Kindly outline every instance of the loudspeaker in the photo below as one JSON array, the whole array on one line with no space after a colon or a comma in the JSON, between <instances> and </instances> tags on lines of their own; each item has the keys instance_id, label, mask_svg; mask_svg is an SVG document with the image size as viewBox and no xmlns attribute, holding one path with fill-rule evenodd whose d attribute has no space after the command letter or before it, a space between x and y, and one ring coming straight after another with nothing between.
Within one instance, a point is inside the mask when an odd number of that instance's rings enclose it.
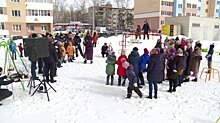
<instances>
[{"instance_id":1,"label":"loudspeaker","mask_svg":"<svg viewBox=\"0 0 220 123\"><path fill-rule=\"evenodd\" d=\"M36 59L36 58L40 58L49 57L49 45L48 38L42 37L38 38L29 38L23 39L23 41L24 53L26 57L30 57Z\"/></svg>"}]
</instances>

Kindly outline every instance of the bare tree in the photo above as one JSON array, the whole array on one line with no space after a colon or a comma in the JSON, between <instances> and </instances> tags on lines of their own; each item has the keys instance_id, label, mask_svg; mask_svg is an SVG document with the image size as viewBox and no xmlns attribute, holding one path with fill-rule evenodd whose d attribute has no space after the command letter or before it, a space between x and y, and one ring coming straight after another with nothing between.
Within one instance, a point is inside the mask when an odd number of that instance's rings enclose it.
<instances>
[{"instance_id":1,"label":"bare tree","mask_svg":"<svg viewBox=\"0 0 220 123\"><path fill-rule=\"evenodd\" d=\"M84 16L86 16L87 8L87 4L88 4L87 0L74 0L75 6L78 11L80 11L81 15L80 14L80 18L84 21L86 17Z\"/></svg>"},{"instance_id":2,"label":"bare tree","mask_svg":"<svg viewBox=\"0 0 220 123\"><path fill-rule=\"evenodd\" d=\"M65 21L62 19L65 18L66 18L66 7L65 9L66 5L65 2L66 4L66 0L55 0L54 7L54 14L53 12L54 16L53 15L54 19L54 23L61 22Z\"/></svg>"}]
</instances>

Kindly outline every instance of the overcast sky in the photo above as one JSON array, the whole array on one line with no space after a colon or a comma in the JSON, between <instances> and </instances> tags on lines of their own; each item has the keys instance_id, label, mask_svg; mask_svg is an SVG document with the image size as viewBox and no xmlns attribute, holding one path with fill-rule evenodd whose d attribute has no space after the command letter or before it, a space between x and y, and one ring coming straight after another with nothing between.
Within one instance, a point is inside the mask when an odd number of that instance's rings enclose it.
<instances>
[{"instance_id":1,"label":"overcast sky","mask_svg":"<svg viewBox=\"0 0 220 123\"><path fill-rule=\"evenodd\" d=\"M130 6L129 7L129 8L133 8L134 6L134 0L130 0L131 2ZM111 2L114 6L114 0L106 0L106 2ZM75 1L73 0L67 0L67 3L73 3ZM90 4L91 0L90 0L85 0L88 1Z\"/></svg>"}]
</instances>

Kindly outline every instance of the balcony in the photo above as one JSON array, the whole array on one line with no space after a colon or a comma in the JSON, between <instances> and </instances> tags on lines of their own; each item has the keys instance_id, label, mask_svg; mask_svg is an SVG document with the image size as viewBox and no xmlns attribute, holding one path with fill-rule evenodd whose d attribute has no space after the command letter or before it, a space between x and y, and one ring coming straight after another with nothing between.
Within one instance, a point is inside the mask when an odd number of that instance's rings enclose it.
<instances>
[{"instance_id":1,"label":"balcony","mask_svg":"<svg viewBox=\"0 0 220 123\"><path fill-rule=\"evenodd\" d=\"M53 17L51 16L26 16L26 22L29 23L53 23Z\"/></svg>"},{"instance_id":2,"label":"balcony","mask_svg":"<svg viewBox=\"0 0 220 123\"><path fill-rule=\"evenodd\" d=\"M7 22L8 20L8 19L7 15L1 14L0 15L0 22Z\"/></svg>"},{"instance_id":3,"label":"balcony","mask_svg":"<svg viewBox=\"0 0 220 123\"><path fill-rule=\"evenodd\" d=\"M53 10L53 3L40 3L30 2L26 2L25 5L26 5L26 9L34 9L39 10L39 8L42 8L42 10Z\"/></svg>"}]
</instances>

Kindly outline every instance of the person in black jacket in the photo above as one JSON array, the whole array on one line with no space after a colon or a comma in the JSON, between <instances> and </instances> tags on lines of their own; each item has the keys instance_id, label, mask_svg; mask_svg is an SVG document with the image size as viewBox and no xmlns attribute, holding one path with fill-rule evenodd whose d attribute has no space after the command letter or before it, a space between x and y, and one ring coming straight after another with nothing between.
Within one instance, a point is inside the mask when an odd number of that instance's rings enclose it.
<instances>
[{"instance_id":1,"label":"person in black jacket","mask_svg":"<svg viewBox=\"0 0 220 123\"><path fill-rule=\"evenodd\" d=\"M212 66L211 67L212 62L212 58L214 51L214 43L210 45L208 53L205 57L207 58L208 62L208 71L206 72L210 73Z\"/></svg>"},{"instance_id":2,"label":"person in black jacket","mask_svg":"<svg viewBox=\"0 0 220 123\"><path fill-rule=\"evenodd\" d=\"M12 92L7 89L2 89L0 87L0 94L0 101L9 97L12 95ZM0 80L0 86L1 87L3 85L7 85L12 83L13 82L15 81L11 79L12 80L4 80L8 77L6 76L1 76L3 70L0 66L0 77L1 75Z\"/></svg>"},{"instance_id":3,"label":"person in black jacket","mask_svg":"<svg viewBox=\"0 0 220 123\"><path fill-rule=\"evenodd\" d=\"M81 39L78 35L78 34L77 32L74 38L74 44L76 53L75 51L76 55L77 58L78 56L78 49L80 53L83 58L84 58L83 52L81 46Z\"/></svg>"},{"instance_id":4,"label":"person in black jacket","mask_svg":"<svg viewBox=\"0 0 220 123\"><path fill-rule=\"evenodd\" d=\"M145 21L145 25L144 23L142 30L144 31L144 38L142 39L146 40L145 39L146 34L149 41L149 36L148 32L150 31L150 28L148 23L146 19Z\"/></svg>"},{"instance_id":5,"label":"person in black jacket","mask_svg":"<svg viewBox=\"0 0 220 123\"><path fill-rule=\"evenodd\" d=\"M101 53L103 58L104 58L105 53L107 58L108 54L108 50L107 52L108 48L107 43L104 43L104 44L101 49Z\"/></svg>"},{"instance_id":6,"label":"person in black jacket","mask_svg":"<svg viewBox=\"0 0 220 123\"><path fill-rule=\"evenodd\" d=\"M44 64L45 64L44 67L44 74L46 78L46 81L49 82L49 81L52 83L56 82L54 79L55 70L55 66L58 61L57 53L56 52L55 48L52 43L53 43L53 39L51 38L47 39L49 40L49 55L51 56L43 58ZM49 79L49 73L50 75L50 81Z\"/></svg>"},{"instance_id":7,"label":"person in black jacket","mask_svg":"<svg viewBox=\"0 0 220 123\"><path fill-rule=\"evenodd\" d=\"M147 79L149 83L149 96L146 98L152 99L152 92L153 88L152 85L154 85L154 98L157 99L157 94L158 88L157 83L160 79L160 77L158 77L161 73L161 63L160 59L159 50L156 48L155 48L151 50L151 53L150 58L148 62L147 73Z\"/></svg>"}]
</instances>

